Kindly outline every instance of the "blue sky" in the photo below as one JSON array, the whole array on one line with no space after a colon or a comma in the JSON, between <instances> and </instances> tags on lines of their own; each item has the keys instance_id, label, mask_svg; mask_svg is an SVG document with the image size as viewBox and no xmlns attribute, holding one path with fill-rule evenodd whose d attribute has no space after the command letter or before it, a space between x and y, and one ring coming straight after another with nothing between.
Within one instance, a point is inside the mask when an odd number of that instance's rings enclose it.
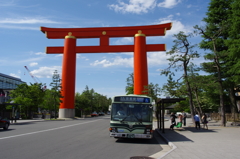
<instances>
[{"instance_id":1,"label":"blue sky","mask_svg":"<svg viewBox=\"0 0 240 159\"><path fill-rule=\"evenodd\" d=\"M167 32L165 37L147 37L147 44L166 44L168 52L171 48L174 40L172 36L180 31L187 33L193 31L193 25L203 25L202 19L206 16L207 8L210 0L86 0L0 0L0 33L1 37L0 44L0 72L9 75L20 78L27 83L34 83L34 81L24 67L27 66L33 75L48 86L52 80L52 75L55 69L61 74L62 58L61 54L56 55L45 54L45 47L50 46L63 46L65 39L47 39L45 35L40 31L40 26L56 28L77 28L100 27L132 26L151 25L172 22L173 26L171 30ZM125 94L126 80L133 71L133 53L116 53L112 53L90 54L77 54L76 91L81 93L87 85L90 89L92 88L98 93L110 97ZM165 52L148 52L148 63L149 83L157 84L161 87L166 82L167 78L160 74L160 70L168 67L167 57ZM133 38L110 38L110 45L120 45L133 44ZM77 46L84 46L99 45L99 39L77 39ZM201 37L195 37L190 40L192 44L199 43ZM198 64L202 62L202 58L194 62ZM199 53L203 54L203 50L199 50Z\"/></svg>"}]
</instances>

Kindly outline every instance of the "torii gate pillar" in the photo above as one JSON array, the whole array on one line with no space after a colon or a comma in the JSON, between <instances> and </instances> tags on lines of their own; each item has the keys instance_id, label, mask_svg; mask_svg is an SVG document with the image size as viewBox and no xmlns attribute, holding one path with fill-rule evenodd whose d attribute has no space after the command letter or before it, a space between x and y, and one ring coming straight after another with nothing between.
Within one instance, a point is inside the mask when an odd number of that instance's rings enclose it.
<instances>
[{"instance_id":1,"label":"torii gate pillar","mask_svg":"<svg viewBox=\"0 0 240 159\"><path fill-rule=\"evenodd\" d=\"M76 69L76 39L73 35L72 37L71 33L67 36L65 36L64 51L63 55L62 72L62 88L61 93L63 97L61 100L63 101L60 105L59 114L59 118L71 118L75 117L75 103L74 105L75 99L74 101L75 95L75 89Z\"/></svg>"},{"instance_id":2,"label":"torii gate pillar","mask_svg":"<svg viewBox=\"0 0 240 159\"><path fill-rule=\"evenodd\" d=\"M143 87L149 86L148 85L148 68L147 63L146 44L146 39L145 34L142 34L140 30L138 34L135 34L134 45L134 94L140 95L143 94L147 94L147 92L142 92L147 89Z\"/></svg>"}]
</instances>

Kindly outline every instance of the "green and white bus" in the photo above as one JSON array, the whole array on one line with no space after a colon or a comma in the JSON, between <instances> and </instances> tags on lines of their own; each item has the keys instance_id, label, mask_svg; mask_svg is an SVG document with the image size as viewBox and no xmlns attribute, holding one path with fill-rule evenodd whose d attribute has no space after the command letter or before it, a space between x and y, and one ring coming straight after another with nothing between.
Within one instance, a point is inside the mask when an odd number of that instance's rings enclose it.
<instances>
[{"instance_id":1,"label":"green and white bus","mask_svg":"<svg viewBox=\"0 0 240 159\"><path fill-rule=\"evenodd\" d=\"M109 129L110 133L110 137L121 138L138 138L151 139L153 136L153 123L152 125L153 117L153 111L152 98L147 96L141 95L125 95L121 96L117 96L113 97L111 108L111 114L110 127Z\"/></svg>"}]
</instances>

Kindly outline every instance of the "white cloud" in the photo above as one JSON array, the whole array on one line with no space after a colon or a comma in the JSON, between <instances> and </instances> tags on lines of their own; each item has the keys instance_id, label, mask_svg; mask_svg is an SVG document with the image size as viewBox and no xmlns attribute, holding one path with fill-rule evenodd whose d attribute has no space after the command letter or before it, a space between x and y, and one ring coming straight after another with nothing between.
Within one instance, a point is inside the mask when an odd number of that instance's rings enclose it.
<instances>
[{"instance_id":1,"label":"white cloud","mask_svg":"<svg viewBox=\"0 0 240 159\"><path fill-rule=\"evenodd\" d=\"M21 77L13 73L10 73L10 76L18 78L19 78Z\"/></svg>"},{"instance_id":2,"label":"white cloud","mask_svg":"<svg viewBox=\"0 0 240 159\"><path fill-rule=\"evenodd\" d=\"M162 24L172 22L172 26L171 30L167 30L166 32L166 36L164 36L164 38L168 36L173 36L171 35L177 34L181 31L186 32L184 33L188 33L192 31L192 27L190 26L186 26L179 21L177 20L173 20L173 15L169 15L168 17L159 19L157 23L160 24Z\"/></svg>"},{"instance_id":3,"label":"white cloud","mask_svg":"<svg viewBox=\"0 0 240 159\"><path fill-rule=\"evenodd\" d=\"M25 59L21 61L22 60L16 61L19 63L26 63L24 64L29 63L37 61L42 61L40 60L44 59L44 57L35 57L37 58L33 58Z\"/></svg>"},{"instance_id":4,"label":"white cloud","mask_svg":"<svg viewBox=\"0 0 240 159\"><path fill-rule=\"evenodd\" d=\"M118 4L112 4L107 6L111 9L112 9L117 12L128 13L135 13L137 14L146 13L151 10L155 8L156 6L166 8L172 8L177 5L177 4L181 2L181 0L164 0L164 1L157 4L157 1L159 0L129 0L129 2L127 3L123 2L123 0L118 0Z\"/></svg>"},{"instance_id":5,"label":"white cloud","mask_svg":"<svg viewBox=\"0 0 240 159\"><path fill-rule=\"evenodd\" d=\"M148 66L156 66L169 64L168 63L167 57L168 58L171 56L167 56L166 53L166 52L149 52L148 54L147 52L148 62Z\"/></svg>"},{"instance_id":6,"label":"white cloud","mask_svg":"<svg viewBox=\"0 0 240 159\"><path fill-rule=\"evenodd\" d=\"M121 0L118 0L118 4L114 4L108 5L109 8L115 10L116 12L129 13L127 12L132 13L140 14L142 13L146 13L150 10L155 8L156 6L156 1L158 0L129 0L129 3L126 3Z\"/></svg>"},{"instance_id":7,"label":"white cloud","mask_svg":"<svg viewBox=\"0 0 240 159\"><path fill-rule=\"evenodd\" d=\"M168 8L172 8L177 5L177 4L181 2L181 0L164 0L164 1L158 4L157 6L160 7Z\"/></svg>"},{"instance_id":8,"label":"white cloud","mask_svg":"<svg viewBox=\"0 0 240 159\"><path fill-rule=\"evenodd\" d=\"M41 18L25 18L19 17L21 18L10 18L0 19L0 28L8 29L12 29L27 30L39 30L39 26L33 27L35 26L27 26L25 25L39 24L37 25L42 24L50 24L54 23L55 24L59 22L53 21L45 18L39 17Z\"/></svg>"},{"instance_id":9,"label":"white cloud","mask_svg":"<svg viewBox=\"0 0 240 159\"><path fill-rule=\"evenodd\" d=\"M54 57L63 57L63 54L58 54Z\"/></svg>"},{"instance_id":10,"label":"white cloud","mask_svg":"<svg viewBox=\"0 0 240 159\"><path fill-rule=\"evenodd\" d=\"M37 52L37 53L34 54L37 55L41 55L46 56L46 53L41 52Z\"/></svg>"},{"instance_id":11,"label":"white cloud","mask_svg":"<svg viewBox=\"0 0 240 159\"><path fill-rule=\"evenodd\" d=\"M39 27L31 27L21 26L17 25L19 26L9 25L0 25L0 28L9 29L13 29L26 30L35 30L39 31Z\"/></svg>"},{"instance_id":12,"label":"white cloud","mask_svg":"<svg viewBox=\"0 0 240 159\"><path fill-rule=\"evenodd\" d=\"M176 13L176 15L180 16L180 13Z\"/></svg>"},{"instance_id":13,"label":"white cloud","mask_svg":"<svg viewBox=\"0 0 240 159\"><path fill-rule=\"evenodd\" d=\"M34 62L33 62L28 65L32 66L30 67L38 65L38 63Z\"/></svg>"},{"instance_id":14,"label":"white cloud","mask_svg":"<svg viewBox=\"0 0 240 159\"><path fill-rule=\"evenodd\" d=\"M97 60L93 63L92 63L89 65L95 66L102 65L103 67L118 66L133 67L133 57L129 58L123 58L119 56L116 57L116 58L111 61L106 59L102 60L101 61Z\"/></svg>"},{"instance_id":15,"label":"white cloud","mask_svg":"<svg viewBox=\"0 0 240 159\"><path fill-rule=\"evenodd\" d=\"M81 54L77 54L77 59L82 59L86 61L90 60L89 59Z\"/></svg>"},{"instance_id":16,"label":"white cloud","mask_svg":"<svg viewBox=\"0 0 240 159\"><path fill-rule=\"evenodd\" d=\"M133 44L134 38L132 37L123 37L125 38L120 38L112 43L115 45L120 45Z\"/></svg>"},{"instance_id":17,"label":"white cloud","mask_svg":"<svg viewBox=\"0 0 240 159\"><path fill-rule=\"evenodd\" d=\"M0 23L3 24L34 24L45 23L49 23L47 24L52 23L59 23L57 22L43 18L21 18L17 19L19 18L14 19L10 18L5 18L7 19L0 19Z\"/></svg>"},{"instance_id":18,"label":"white cloud","mask_svg":"<svg viewBox=\"0 0 240 159\"><path fill-rule=\"evenodd\" d=\"M43 77L48 78L52 78L52 76L55 70L57 70L60 75L61 73L62 68L63 67L59 66L45 67L47 66L43 67L41 67L38 69L31 71L31 74L34 74L32 75L38 78L45 78Z\"/></svg>"},{"instance_id":19,"label":"white cloud","mask_svg":"<svg viewBox=\"0 0 240 159\"><path fill-rule=\"evenodd\" d=\"M97 60L89 65L94 66L101 66L103 67L118 66L133 67L133 53L132 55L131 53L132 57L128 58L124 58L120 56L118 56L115 58L111 60L104 59L100 61L98 60ZM155 66L164 65L168 64L168 61L165 59L169 58L166 54L165 52L150 52L148 53L147 54L148 66Z\"/></svg>"}]
</instances>

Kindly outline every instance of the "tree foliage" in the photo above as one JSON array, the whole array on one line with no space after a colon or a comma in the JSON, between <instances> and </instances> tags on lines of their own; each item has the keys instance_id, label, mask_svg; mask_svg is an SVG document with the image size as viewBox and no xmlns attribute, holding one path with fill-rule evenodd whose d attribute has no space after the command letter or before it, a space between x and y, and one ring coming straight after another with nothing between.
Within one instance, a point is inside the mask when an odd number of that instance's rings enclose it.
<instances>
[{"instance_id":1,"label":"tree foliage","mask_svg":"<svg viewBox=\"0 0 240 159\"><path fill-rule=\"evenodd\" d=\"M126 81L127 83L127 85L125 89L127 95L128 94L134 94L134 76L132 72L130 75L129 73L129 76Z\"/></svg>"},{"instance_id":2,"label":"tree foliage","mask_svg":"<svg viewBox=\"0 0 240 159\"><path fill-rule=\"evenodd\" d=\"M22 84L18 85L18 87L10 92L10 97L11 97L13 102L17 104L21 104L18 106L16 106L15 110L20 112L20 111L26 116L28 116L28 118L31 118L32 112L38 112L38 110L42 108L42 104L44 100L45 91L44 93L43 86L45 86L41 83L36 83L28 85L25 83Z\"/></svg>"},{"instance_id":3,"label":"tree foliage","mask_svg":"<svg viewBox=\"0 0 240 159\"><path fill-rule=\"evenodd\" d=\"M172 70L172 69L176 72L180 70L183 70L183 74L181 78L183 78L184 81L186 86L186 93L189 99L189 104L192 116L193 116L194 112L193 100L191 86L189 82L188 71L189 69L194 67L193 63L191 63L191 60L199 57L199 55L194 49L195 46L196 48L196 45L192 45L189 41L188 38L192 37L192 34L188 34L188 35L181 31L179 33L174 35L173 37L175 38L173 42L174 44L171 49L171 50L166 53L167 55L171 55L170 58L166 59L169 61L169 67L162 71L161 74L163 74L167 76L169 76L169 82L172 82L171 84L175 84L173 82L171 79L172 77L169 75L174 75L174 73Z\"/></svg>"},{"instance_id":4,"label":"tree foliage","mask_svg":"<svg viewBox=\"0 0 240 159\"><path fill-rule=\"evenodd\" d=\"M94 91L94 89L91 89L89 90L88 86L86 86L82 93L77 92L75 95L75 102L76 116L81 116L81 114L89 115L90 114L94 111L98 112L102 111L103 112L107 112L108 110L108 108L111 103L111 98L107 98L107 96L102 95Z\"/></svg>"},{"instance_id":5,"label":"tree foliage","mask_svg":"<svg viewBox=\"0 0 240 159\"><path fill-rule=\"evenodd\" d=\"M52 97L51 101L53 102L54 113L54 117L56 120L57 116L57 112L59 108L60 104L61 103L63 98L64 98L61 94L61 87L62 89L60 76L57 71L58 70L55 70L52 77L52 82L50 84L51 88L52 87L50 91L48 92L50 92L50 96Z\"/></svg>"},{"instance_id":6,"label":"tree foliage","mask_svg":"<svg viewBox=\"0 0 240 159\"><path fill-rule=\"evenodd\" d=\"M203 70L211 74L214 79L214 81L218 83L219 99L220 104L222 126L226 126L226 122L225 113L227 108L227 104L225 96L226 92L232 100L234 97L233 89L237 86L234 82L240 77L237 77L235 71L237 67L239 69L238 58L234 57L235 52L232 52L237 50L234 46L234 42L236 41L237 37L232 34L237 32L233 29L232 25L236 24L234 14L240 12L233 9L235 7L240 3L235 0L212 0L209 5L207 16L203 20L207 24L203 27L195 26L196 31L201 34L203 39L200 44L200 48L211 52L205 54L205 59L210 60L210 62L206 62L202 64ZM236 109L236 105L233 105L233 109ZM231 103L234 104L234 102Z\"/></svg>"}]
</instances>

